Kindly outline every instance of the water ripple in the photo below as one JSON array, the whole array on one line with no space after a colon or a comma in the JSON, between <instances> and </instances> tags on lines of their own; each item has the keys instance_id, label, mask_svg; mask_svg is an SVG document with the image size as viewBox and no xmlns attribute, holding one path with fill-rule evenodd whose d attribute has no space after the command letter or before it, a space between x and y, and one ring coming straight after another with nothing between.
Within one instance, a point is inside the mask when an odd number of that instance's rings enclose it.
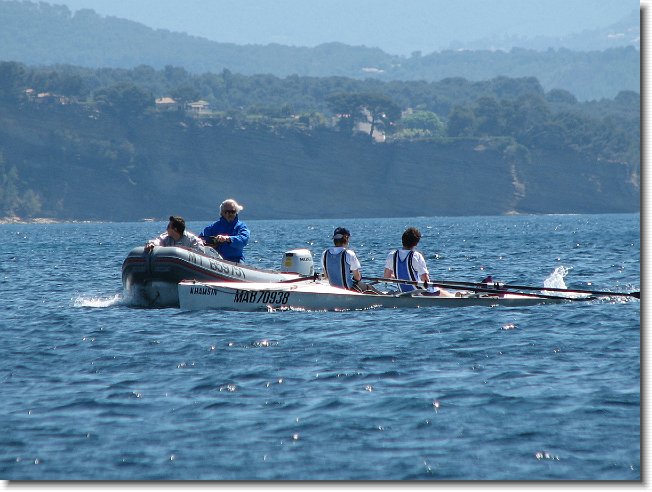
<instances>
[{"instance_id":1,"label":"water ripple","mask_svg":"<svg viewBox=\"0 0 652 492\"><path fill-rule=\"evenodd\" d=\"M13 480L641 480L640 397L641 345L640 300L607 298L587 303L514 308L442 309L250 313L131 309L119 295L121 261L132 246L160 232L163 223L2 225L8 236L20 238L20 249L10 240L0 246L0 277L3 284L0 356L0 407L4 421L0 450L2 478ZM491 272L497 280L535 286L561 265L572 269L564 281L570 286L625 291L640 289L640 219L639 215L469 218L351 219L347 223L366 274L383 272L385 250L393 247L406 225L416 225L425 233L419 248L427 254L432 276L476 280ZM317 252L326 247L336 220L298 221L250 221L256 239L248 256L275 269L288 244L260 239L280 234L298 244L308 244ZM47 239L50 246L45 256L40 245ZM206 224L189 223L192 231Z\"/></svg>"}]
</instances>

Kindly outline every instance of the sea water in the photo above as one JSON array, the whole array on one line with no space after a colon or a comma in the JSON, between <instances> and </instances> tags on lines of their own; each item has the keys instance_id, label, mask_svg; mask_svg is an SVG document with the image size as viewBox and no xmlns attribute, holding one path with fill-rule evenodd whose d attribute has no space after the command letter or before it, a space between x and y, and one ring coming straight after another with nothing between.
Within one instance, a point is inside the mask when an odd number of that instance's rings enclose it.
<instances>
[{"instance_id":1,"label":"sea water","mask_svg":"<svg viewBox=\"0 0 652 492\"><path fill-rule=\"evenodd\" d=\"M641 304L634 298L606 298L585 303L510 308L498 307L387 309L346 312L189 312L178 309L136 309L122 300L121 265L129 250L164 231L166 222L118 223L13 224L0 226L0 479L11 480L641 480ZM347 227L365 275L381 277L387 252L398 246L405 226L418 226L424 235L418 248L425 255L433 279L477 282L489 274L496 281L540 287L556 270L569 288L628 292L641 290L640 215L601 215L248 221L252 239L246 250L247 262L265 268L280 268L284 250L310 248L317 264L336 226ZM189 230L200 231L206 223L189 222Z\"/></svg>"}]
</instances>

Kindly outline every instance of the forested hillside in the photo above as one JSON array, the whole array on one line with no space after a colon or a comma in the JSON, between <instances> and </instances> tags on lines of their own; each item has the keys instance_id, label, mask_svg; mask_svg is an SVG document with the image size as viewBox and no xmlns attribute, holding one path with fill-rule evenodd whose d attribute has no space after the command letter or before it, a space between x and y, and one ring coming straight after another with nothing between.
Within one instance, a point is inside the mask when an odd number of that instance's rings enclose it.
<instances>
[{"instance_id":1,"label":"forested hillside","mask_svg":"<svg viewBox=\"0 0 652 492\"><path fill-rule=\"evenodd\" d=\"M604 42L584 43L590 51L573 51L559 47L538 51L530 49L494 50L451 50L426 54L417 52L408 57L390 55L378 49L331 43L312 48L292 47L277 45L258 46L254 45L243 46L213 42L183 34L151 29L138 23L111 17L103 17L90 10L82 10L72 14L67 7L26 1L0 0L0 60L36 65L68 64L93 68L107 67L131 69L143 64L159 70L167 66L181 67L193 74L229 72L242 75L271 74L279 77L296 76L326 77L341 76L356 79L395 80L436 82L446 78L459 77L472 81L488 80L499 76L536 78L545 90L562 89L570 92L581 101L613 98L622 90L640 91L640 51L627 42L609 41L613 48L603 50ZM615 27L628 31L627 41L636 37L637 24L634 18L627 25ZM609 31L600 34L605 37Z\"/></svg>"},{"instance_id":2,"label":"forested hillside","mask_svg":"<svg viewBox=\"0 0 652 492\"><path fill-rule=\"evenodd\" d=\"M131 220L180 213L190 219L208 219L214 216L216 203L232 195L247 205L248 218L378 216L630 212L640 210L640 98L637 92L621 91L615 98L582 103L566 90L544 90L536 78L498 78L476 83L457 77L432 83L301 77L247 76L230 73L194 75L180 68L91 69L76 67L33 67L11 62L0 62L0 216L47 217L58 219ZM154 102L165 95L175 100L171 109Z\"/></svg>"}]
</instances>

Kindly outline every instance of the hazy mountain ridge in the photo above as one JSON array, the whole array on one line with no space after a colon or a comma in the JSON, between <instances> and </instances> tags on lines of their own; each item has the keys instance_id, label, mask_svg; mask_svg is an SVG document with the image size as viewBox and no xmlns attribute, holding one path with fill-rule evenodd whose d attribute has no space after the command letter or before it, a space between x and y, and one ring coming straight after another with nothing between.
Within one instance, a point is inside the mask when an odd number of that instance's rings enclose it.
<instances>
[{"instance_id":1,"label":"hazy mountain ridge","mask_svg":"<svg viewBox=\"0 0 652 492\"><path fill-rule=\"evenodd\" d=\"M450 49L486 50L487 49L508 51L515 47L540 51L562 48L577 51L587 51L604 50L617 47L631 46L640 50L640 14L639 10L633 10L629 15L606 27L588 30L561 37L539 36L530 37L516 36L486 37L477 40L451 42Z\"/></svg>"},{"instance_id":2,"label":"hazy mountain ridge","mask_svg":"<svg viewBox=\"0 0 652 492\"><path fill-rule=\"evenodd\" d=\"M322 44L314 48L292 47L274 44L241 46L229 43L220 43L180 33L152 29L136 22L114 17L103 17L88 9L72 13L66 6L12 1L0 1L0 60L15 61L33 65L69 64L92 67L113 67L132 68L141 64L161 68L167 65L180 66L194 73L220 72L225 68L241 74L269 73L282 77L294 74L314 77L335 76L389 80L419 80L434 81L449 77L462 77L472 80L485 80L501 75L512 77L533 76L538 78L545 89L559 88L568 90L582 100L614 97L621 90L640 91L640 53L625 39L613 39L615 47L605 51L573 51L563 48L542 51L521 49L502 51L442 51L426 55L416 52L410 57L390 55L379 49L333 43ZM615 25L621 30L637 17L635 12L631 17ZM593 49L598 45L592 41L585 44Z\"/></svg>"}]
</instances>

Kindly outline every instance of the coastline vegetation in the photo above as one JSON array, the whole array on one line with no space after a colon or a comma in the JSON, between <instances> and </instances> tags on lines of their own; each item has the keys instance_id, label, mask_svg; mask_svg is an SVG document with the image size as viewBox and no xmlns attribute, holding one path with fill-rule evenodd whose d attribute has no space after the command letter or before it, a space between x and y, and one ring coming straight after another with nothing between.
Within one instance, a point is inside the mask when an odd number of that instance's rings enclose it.
<instances>
[{"instance_id":1,"label":"coastline vegetation","mask_svg":"<svg viewBox=\"0 0 652 492\"><path fill-rule=\"evenodd\" d=\"M182 170L187 162L200 158L192 152L193 140L201 128L216 128L259 135L299 134L317 144L324 131L367 141L377 145L415 145L419 143L442 147L473 141L476 146L503 144L506 159L529 160L528 153L543 149L562 154L581 154L583 158L629 167L629 178L635 187L640 186L640 94L622 90L615 98L580 103L570 92L559 89L544 91L537 79L500 77L478 83L459 78L430 83L348 79L343 77L277 77L269 75L244 76L225 70L218 74L194 75L179 67L168 66L159 71L145 65L131 69L93 69L70 66L32 67L17 62L0 62L0 107L2 123L0 134L0 216L28 218L44 215L54 218L66 215L66 204L50 204L33 173L44 172L44 156L34 155L37 148L28 146L35 138L47 142L41 151L65 167L74 156L94 156L88 167L106 171L111 168L130 176L155 143L157 133L172 134L179 138L180 155L172 159L176 171ZM134 140L135 133L145 134L148 141ZM39 127L45 119L51 123L47 129Z\"/></svg>"}]
</instances>

